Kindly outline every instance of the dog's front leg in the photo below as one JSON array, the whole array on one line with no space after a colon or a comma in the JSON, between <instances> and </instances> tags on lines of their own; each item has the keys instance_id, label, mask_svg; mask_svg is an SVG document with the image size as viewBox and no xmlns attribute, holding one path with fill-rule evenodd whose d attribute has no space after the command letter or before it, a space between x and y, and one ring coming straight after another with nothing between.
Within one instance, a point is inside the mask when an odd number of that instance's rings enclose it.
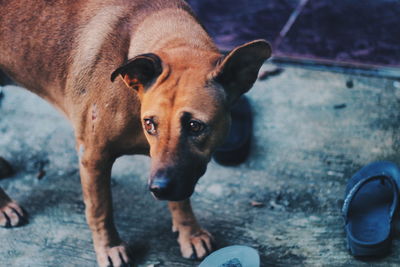
<instances>
[{"instance_id":1,"label":"dog's front leg","mask_svg":"<svg viewBox=\"0 0 400 267\"><path fill-rule=\"evenodd\" d=\"M126 266L129 264L128 248L121 240L116 229L113 221L110 179L112 166L115 159L110 157L103 151L99 151L87 149L83 153L83 146L80 147L80 171L83 194L85 205L86 218L89 226L92 232L94 246L96 253L99 266Z\"/></svg>"},{"instance_id":2,"label":"dog's front leg","mask_svg":"<svg viewBox=\"0 0 400 267\"><path fill-rule=\"evenodd\" d=\"M206 230L201 228L196 219L191 207L190 201L188 198L187 200L176 202L170 201L168 204L172 217L172 228L173 232L179 232L178 241L182 255L182 256L186 258L197 259L201 259L211 252L213 248L213 238L211 234Z\"/></svg>"}]
</instances>

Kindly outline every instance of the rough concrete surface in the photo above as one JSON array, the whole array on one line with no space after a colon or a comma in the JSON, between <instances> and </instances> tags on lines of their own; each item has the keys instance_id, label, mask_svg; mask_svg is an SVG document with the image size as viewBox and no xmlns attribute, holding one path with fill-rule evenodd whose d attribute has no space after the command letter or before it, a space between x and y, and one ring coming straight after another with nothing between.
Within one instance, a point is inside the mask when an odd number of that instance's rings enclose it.
<instances>
[{"instance_id":1,"label":"rough concrete surface","mask_svg":"<svg viewBox=\"0 0 400 267\"><path fill-rule=\"evenodd\" d=\"M263 266L397 266L400 262L400 236L395 237L392 254L385 258L366 261L356 260L347 252L340 209L347 179L358 169L371 161L386 159L399 163L400 138L397 130L400 117L400 86L398 81L376 77L364 77L288 66L280 74L258 82L248 95L254 109L254 137L251 154L247 162L237 167L222 167L211 161L206 175L201 179L193 196L193 206L199 220L215 237L219 247L236 244L252 246L259 251ZM0 180L0 185L30 213L30 224L14 229L0 229L0 266L95 266L95 255L92 247L90 231L86 225L72 131L68 123L57 111L44 101L28 92L12 86L6 86L0 106L0 155L10 162L14 170L13 177ZM176 238L171 232L170 216L165 203L153 199L145 187L150 159L143 156L129 156L118 159L113 170L113 187L116 224L122 237L132 246L138 266L196 266L200 263L181 258ZM252 201L263 203L258 207L251 206ZM272 67L267 63L264 68Z\"/></svg>"}]
</instances>

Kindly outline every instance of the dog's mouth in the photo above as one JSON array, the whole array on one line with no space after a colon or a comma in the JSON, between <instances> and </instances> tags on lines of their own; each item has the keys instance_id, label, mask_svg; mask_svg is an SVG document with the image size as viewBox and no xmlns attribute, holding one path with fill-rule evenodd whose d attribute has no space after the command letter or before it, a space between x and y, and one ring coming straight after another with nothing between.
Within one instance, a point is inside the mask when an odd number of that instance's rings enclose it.
<instances>
[{"instance_id":1,"label":"dog's mouth","mask_svg":"<svg viewBox=\"0 0 400 267\"><path fill-rule=\"evenodd\" d=\"M186 171L186 175L182 175L182 171L179 172L168 170L163 169L155 171L149 178L148 183L148 188L151 193L155 199L159 200L176 201L182 201L190 198L194 191L197 183L199 179L204 173L206 168L202 168L200 172L193 173L189 173L189 171Z\"/></svg>"},{"instance_id":2,"label":"dog's mouth","mask_svg":"<svg viewBox=\"0 0 400 267\"><path fill-rule=\"evenodd\" d=\"M190 198L194 191L193 189L191 192L189 192L182 194L174 195L176 194L170 195L160 195L156 193L152 192L151 191L151 195L155 198L154 199L162 201L182 201L187 199Z\"/></svg>"},{"instance_id":3,"label":"dog's mouth","mask_svg":"<svg viewBox=\"0 0 400 267\"><path fill-rule=\"evenodd\" d=\"M158 191L150 190L151 194L156 200L167 201L182 201L187 199L190 198L194 191L195 186L194 185L189 187L184 187L176 186L172 187L167 190Z\"/></svg>"}]
</instances>

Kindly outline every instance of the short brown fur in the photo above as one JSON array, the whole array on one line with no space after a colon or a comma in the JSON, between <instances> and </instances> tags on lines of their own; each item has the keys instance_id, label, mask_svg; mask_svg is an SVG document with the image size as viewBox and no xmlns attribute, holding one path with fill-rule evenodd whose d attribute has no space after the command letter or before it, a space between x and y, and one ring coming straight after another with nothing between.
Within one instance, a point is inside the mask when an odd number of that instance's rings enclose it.
<instances>
[{"instance_id":1,"label":"short brown fur","mask_svg":"<svg viewBox=\"0 0 400 267\"><path fill-rule=\"evenodd\" d=\"M157 181L166 179L174 185L166 195L173 220L173 231L180 231L178 240L183 256L202 258L212 250L212 236L198 225L190 205L189 198L197 181L204 172L212 153L225 137L229 127L229 108L237 98L251 87L264 60L270 56L270 47L264 40L255 41L238 48L225 57L221 55L204 29L194 16L186 2L179 0L108 0L40 1L18 0L0 0L0 69L17 83L52 103L71 121L75 133L87 221L91 229L99 266L121 266L130 261L126 244L121 240L113 223L110 181L111 168L116 158L126 154L148 154L153 159L149 181L150 188ZM0 189L0 226L16 226L21 224L26 216L23 210ZM195 120L205 125L203 133L193 133L185 127ZM156 134L150 134L143 129L143 122L149 119L153 120ZM134 59L142 54L142 61Z\"/></svg>"}]
</instances>

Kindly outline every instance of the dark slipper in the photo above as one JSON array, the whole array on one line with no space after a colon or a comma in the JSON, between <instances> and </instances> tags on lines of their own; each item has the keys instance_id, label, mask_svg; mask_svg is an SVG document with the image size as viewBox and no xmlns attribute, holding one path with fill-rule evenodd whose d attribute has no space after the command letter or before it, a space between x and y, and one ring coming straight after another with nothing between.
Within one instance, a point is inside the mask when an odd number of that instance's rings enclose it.
<instances>
[{"instance_id":1,"label":"dark slipper","mask_svg":"<svg viewBox=\"0 0 400 267\"><path fill-rule=\"evenodd\" d=\"M227 138L222 146L217 149L213 156L216 162L223 165L238 165L246 160L250 150L250 146L252 133L252 114L250 104L248 100L245 96L241 96L231 110L232 121L230 131Z\"/></svg>"},{"instance_id":2,"label":"dark slipper","mask_svg":"<svg viewBox=\"0 0 400 267\"><path fill-rule=\"evenodd\" d=\"M345 230L347 237L348 247L352 255L357 257L384 256L390 252L394 227L393 218L397 209L398 203L398 188L400 180L400 170L395 164L385 161L380 161L369 164L357 172L349 181L347 186L345 199L342 210L345 223Z\"/></svg>"}]
</instances>

